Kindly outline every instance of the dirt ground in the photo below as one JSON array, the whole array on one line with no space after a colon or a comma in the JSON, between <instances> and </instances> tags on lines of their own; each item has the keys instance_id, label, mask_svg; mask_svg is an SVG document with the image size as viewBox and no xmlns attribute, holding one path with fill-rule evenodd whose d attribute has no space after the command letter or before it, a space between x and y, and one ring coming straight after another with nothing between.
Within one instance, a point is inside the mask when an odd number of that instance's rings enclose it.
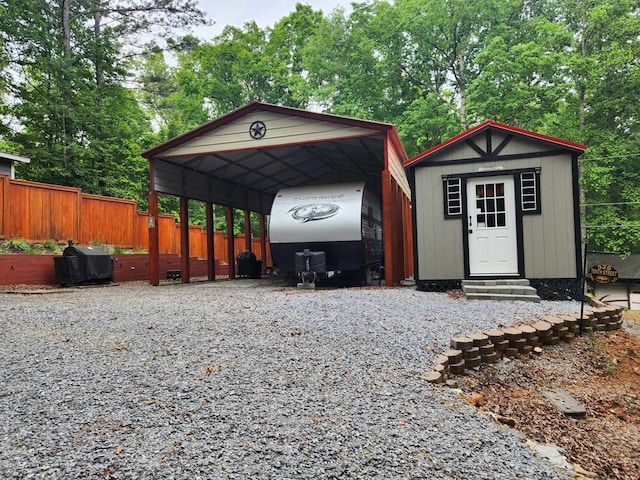
<instances>
[{"instance_id":1,"label":"dirt ground","mask_svg":"<svg viewBox=\"0 0 640 480\"><path fill-rule=\"evenodd\" d=\"M586 335L567 344L544 348L542 353L529 357L482 367L479 371L456 378L465 395L480 393L485 403L478 407L481 412L492 415L496 420L514 427L536 442L552 444L565 449L567 459L576 469L578 478L626 479L638 480L640 476L640 314L625 311L623 330ZM586 406L586 415L580 418L563 414L541 394L540 389L562 389Z\"/></svg>"}]
</instances>

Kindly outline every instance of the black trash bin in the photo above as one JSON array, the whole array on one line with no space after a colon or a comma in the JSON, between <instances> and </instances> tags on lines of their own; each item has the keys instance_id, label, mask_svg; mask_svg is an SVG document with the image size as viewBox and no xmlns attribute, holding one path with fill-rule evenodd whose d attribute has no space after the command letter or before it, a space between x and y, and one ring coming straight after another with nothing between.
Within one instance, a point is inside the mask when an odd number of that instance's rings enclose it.
<instances>
[{"instance_id":1,"label":"black trash bin","mask_svg":"<svg viewBox=\"0 0 640 480\"><path fill-rule=\"evenodd\" d=\"M248 278L257 279L261 278L262 261L258 261L254 253L248 250L244 250L237 255L238 276L243 276Z\"/></svg>"},{"instance_id":2,"label":"black trash bin","mask_svg":"<svg viewBox=\"0 0 640 480\"><path fill-rule=\"evenodd\" d=\"M63 286L96 283L107 283L113 281L114 262L111 256L101 248L95 247L85 247L74 245L69 245L63 252L63 256L54 258L55 271L57 281Z\"/></svg>"}]
</instances>

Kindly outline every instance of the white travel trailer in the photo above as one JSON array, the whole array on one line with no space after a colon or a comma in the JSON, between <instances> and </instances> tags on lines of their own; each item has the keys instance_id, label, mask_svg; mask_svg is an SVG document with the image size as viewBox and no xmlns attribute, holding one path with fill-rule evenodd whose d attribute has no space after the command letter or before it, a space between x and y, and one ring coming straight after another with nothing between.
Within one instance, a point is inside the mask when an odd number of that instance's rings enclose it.
<instances>
[{"instance_id":1,"label":"white travel trailer","mask_svg":"<svg viewBox=\"0 0 640 480\"><path fill-rule=\"evenodd\" d=\"M290 279L298 278L305 272L313 276L313 280L336 276L368 284L372 274L380 279L383 265L382 220L381 202L362 182L338 184L306 186L282 189L277 193L272 206L269 224L269 234L272 257L275 266Z\"/></svg>"}]
</instances>

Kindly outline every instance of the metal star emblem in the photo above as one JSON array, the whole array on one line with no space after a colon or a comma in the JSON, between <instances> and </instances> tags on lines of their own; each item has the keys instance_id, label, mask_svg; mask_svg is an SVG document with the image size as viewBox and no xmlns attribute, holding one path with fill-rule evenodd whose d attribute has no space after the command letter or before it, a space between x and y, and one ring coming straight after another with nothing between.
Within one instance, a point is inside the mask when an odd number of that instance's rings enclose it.
<instances>
[{"instance_id":1,"label":"metal star emblem","mask_svg":"<svg viewBox=\"0 0 640 480\"><path fill-rule=\"evenodd\" d=\"M266 125L261 121L256 121L251 124L249 131L250 135L253 139L260 139L264 137L266 133Z\"/></svg>"}]
</instances>

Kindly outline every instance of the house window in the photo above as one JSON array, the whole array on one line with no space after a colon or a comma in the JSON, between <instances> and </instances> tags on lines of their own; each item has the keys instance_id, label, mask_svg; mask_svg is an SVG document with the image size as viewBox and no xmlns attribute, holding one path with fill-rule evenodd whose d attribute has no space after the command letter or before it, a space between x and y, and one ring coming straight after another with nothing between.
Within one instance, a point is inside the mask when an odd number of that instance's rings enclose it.
<instances>
[{"instance_id":1,"label":"house window","mask_svg":"<svg viewBox=\"0 0 640 480\"><path fill-rule=\"evenodd\" d=\"M529 171L531 172L524 172L520 174L520 193L521 209L524 214L537 214L541 213L539 197L539 172Z\"/></svg>"},{"instance_id":2,"label":"house window","mask_svg":"<svg viewBox=\"0 0 640 480\"><path fill-rule=\"evenodd\" d=\"M444 180L445 208L445 218L458 217L462 216L462 183L461 178L448 178Z\"/></svg>"}]
</instances>

